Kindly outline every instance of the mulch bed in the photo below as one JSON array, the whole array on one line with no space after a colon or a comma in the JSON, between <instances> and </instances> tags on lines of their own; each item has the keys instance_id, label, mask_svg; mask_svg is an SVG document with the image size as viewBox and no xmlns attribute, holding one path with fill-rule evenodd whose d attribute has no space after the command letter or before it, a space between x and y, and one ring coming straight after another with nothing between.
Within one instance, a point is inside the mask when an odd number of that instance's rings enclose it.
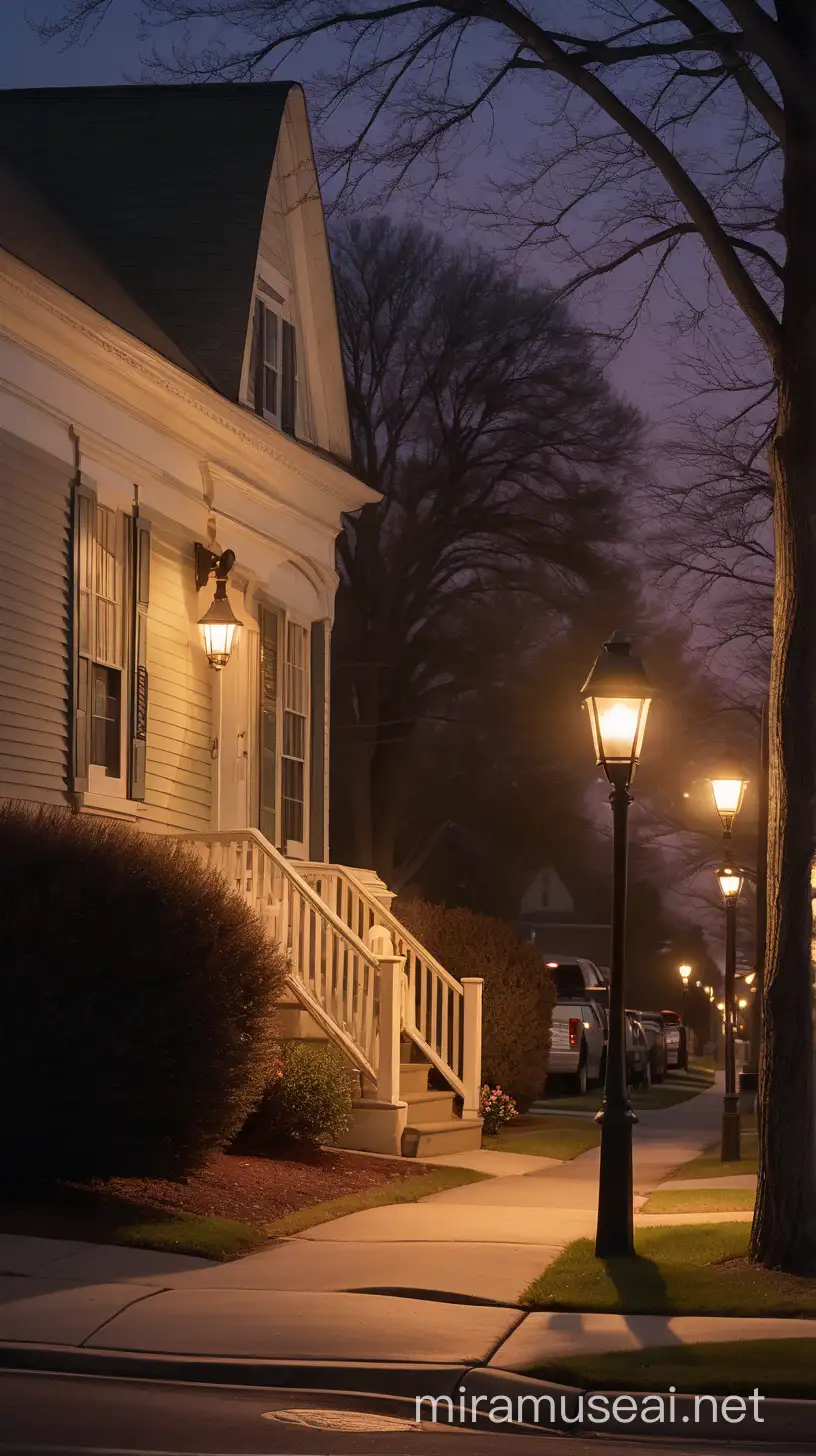
<instances>
[{"instance_id":1,"label":"mulch bed","mask_svg":"<svg viewBox=\"0 0 816 1456\"><path fill-rule=\"evenodd\" d=\"M103 1240L119 1225L155 1219L157 1213L170 1217L181 1212L262 1225L294 1211L386 1183L400 1182L431 1170L421 1162L362 1156L353 1152L304 1148L292 1143L275 1150L277 1155L263 1158L234 1153L216 1155L204 1169L183 1181L118 1178L90 1186L62 1184L39 1196L4 1200L0 1205L0 1232L96 1241Z\"/></svg>"}]
</instances>

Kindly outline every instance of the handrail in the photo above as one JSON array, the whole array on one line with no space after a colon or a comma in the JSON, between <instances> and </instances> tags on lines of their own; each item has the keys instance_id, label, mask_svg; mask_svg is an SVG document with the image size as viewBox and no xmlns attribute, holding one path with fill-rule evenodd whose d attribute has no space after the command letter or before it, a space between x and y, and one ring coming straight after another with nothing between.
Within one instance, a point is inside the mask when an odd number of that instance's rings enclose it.
<instances>
[{"instance_id":1,"label":"handrail","mask_svg":"<svg viewBox=\"0 0 816 1456\"><path fill-rule=\"evenodd\" d=\"M194 832L178 835L179 839L197 848L209 867L218 871L260 916L289 959L289 983L295 995L356 1066L377 1084L380 994L378 957L269 841L254 828L236 831Z\"/></svg>"},{"instance_id":2,"label":"handrail","mask_svg":"<svg viewBox=\"0 0 816 1456\"><path fill-rule=\"evenodd\" d=\"M380 924L392 933L396 952L405 959L407 1002L403 1030L464 1100L465 1116L478 1116L481 1063L481 983L476 977L460 984L347 866L306 862L298 866L303 877L319 889L323 886L325 902L337 912L354 934L364 937L373 924Z\"/></svg>"}]
</instances>

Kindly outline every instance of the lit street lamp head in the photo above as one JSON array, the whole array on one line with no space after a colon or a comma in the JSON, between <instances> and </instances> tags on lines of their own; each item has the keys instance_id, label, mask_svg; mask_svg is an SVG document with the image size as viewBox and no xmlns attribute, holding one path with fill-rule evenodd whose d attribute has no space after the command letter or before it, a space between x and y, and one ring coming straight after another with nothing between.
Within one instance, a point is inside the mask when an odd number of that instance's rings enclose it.
<instances>
[{"instance_id":1,"label":"lit street lamp head","mask_svg":"<svg viewBox=\"0 0 816 1456\"><path fill-rule=\"evenodd\" d=\"M679 966L679 974L682 980L684 988L687 986L692 973L692 967L686 963Z\"/></svg>"},{"instance_id":2,"label":"lit street lamp head","mask_svg":"<svg viewBox=\"0 0 816 1456\"><path fill-rule=\"evenodd\" d=\"M631 782L640 756L647 717L654 692L639 658L632 654L629 638L616 630L604 645L582 689L582 697L589 712L597 763L602 766L610 783L619 788L627 788Z\"/></svg>"},{"instance_id":3,"label":"lit street lamp head","mask_svg":"<svg viewBox=\"0 0 816 1456\"><path fill-rule=\"evenodd\" d=\"M721 762L709 779L715 806L723 824L725 838L730 840L734 821L742 805L748 783L741 766L732 760Z\"/></svg>"},{"instance_id":4,"label":"lit street lamp head","mask_svg":"<svg viewBox=\"0 0 816 1456\"><path fill-rule=\"evenodd\" d=\"M726 903L737 902L743 886L744 878L741 872L733 867L727 866L717 870L716 875L721 892Z\"/></svg>"}]
</instances>

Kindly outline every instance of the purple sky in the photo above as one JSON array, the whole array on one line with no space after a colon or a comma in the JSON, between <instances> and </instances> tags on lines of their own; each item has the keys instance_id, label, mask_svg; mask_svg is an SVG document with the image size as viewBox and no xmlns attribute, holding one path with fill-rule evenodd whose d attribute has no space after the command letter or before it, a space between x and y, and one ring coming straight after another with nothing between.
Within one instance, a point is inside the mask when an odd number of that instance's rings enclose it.
<instances>
[{"instance_id":1,"label":"purple sky","mask_svg":"<svg viewBox=\"0 0 816 1456\"><path fill-rule=\"evenodd\" d=\"M141 45L131 6L119 3L84 45L68 49L56 43L43 44L32 31L25 16L38 18L59 12L59 0L5 0L0 17L0 87L114 84L123 80L139 78ZM634 338L609 368L616 385L649 413L658 430L672 412L672 392L667 382L671 367L671 347L668 331L661 328L661 311L668 317L668 306L658 298L653 303L652 318L639 326ZM292 64L292 79L305 79L308 93L308 69L301 58L302 69L296 78ZM468 170L473 174L481 164L478 156L471 159ZM546 277L547 266L545 257L534 270ZM622 288L627 281L625 274L617 282ZM635 282L634 270L628 281ZM575 309L581 314L580 302Z\"/></svg>"}]
</instances>

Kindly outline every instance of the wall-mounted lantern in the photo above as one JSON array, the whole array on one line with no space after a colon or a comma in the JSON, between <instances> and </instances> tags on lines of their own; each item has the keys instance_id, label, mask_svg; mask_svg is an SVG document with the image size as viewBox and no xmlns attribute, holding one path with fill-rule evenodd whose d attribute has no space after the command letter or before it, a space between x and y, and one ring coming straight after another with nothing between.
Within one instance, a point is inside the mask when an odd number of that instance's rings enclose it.
<instances>
[{"instance_id":1,"label":"wall-mounted lantern","mask_svg":"<svg viewBox=\"0 0 816 1456\"><path fill-rule=\"evenodd\" d=\"M199 592L207 583L211 575L215 575L216 583L215 596L209 608L197 623L201 628L208 660L214 669L219 670L226 666L230 656L236 631L240 624L229 602L226 587L227 577L235 562L235 553L229 549L219 555L200 543L195 543L195 574L196 588Z\"/></svg>"}]
</instances>

